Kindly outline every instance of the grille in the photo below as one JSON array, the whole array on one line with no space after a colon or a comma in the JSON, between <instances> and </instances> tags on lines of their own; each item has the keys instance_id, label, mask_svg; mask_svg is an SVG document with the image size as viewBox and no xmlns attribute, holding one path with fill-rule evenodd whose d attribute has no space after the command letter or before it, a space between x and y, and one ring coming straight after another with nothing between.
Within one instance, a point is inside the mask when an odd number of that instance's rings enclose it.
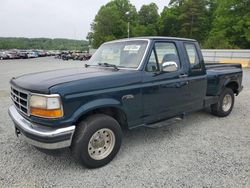
<instances>
[{"instance_id":1,"label":"grille","mask_svg":"<svg viewBox=\"0 0 250 188\"><path fill-rule=\"evenodd\" d=\"M15 88L11 87L11 98L13 102L17 109L19 109L19 111L26 115L29 115L28 104L28 93L25 92Z\"/></svg>"}]
</instances>

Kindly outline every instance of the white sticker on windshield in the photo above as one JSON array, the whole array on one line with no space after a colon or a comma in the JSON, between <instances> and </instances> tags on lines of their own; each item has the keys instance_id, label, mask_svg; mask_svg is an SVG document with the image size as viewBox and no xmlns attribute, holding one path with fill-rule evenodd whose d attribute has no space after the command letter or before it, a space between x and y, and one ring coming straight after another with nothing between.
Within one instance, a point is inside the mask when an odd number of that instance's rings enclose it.
<instances>
[{"instance_id":1,"label":"white sticker on windshield","mask_svg":"<svg viewBox=\"0 0 250 188\"><path fill-rule=\"evenodd\" d=\"M139 51L139 50L141 46L139 45L127 45L124 47L124 51Z\"/></svg>"}]
</instances>

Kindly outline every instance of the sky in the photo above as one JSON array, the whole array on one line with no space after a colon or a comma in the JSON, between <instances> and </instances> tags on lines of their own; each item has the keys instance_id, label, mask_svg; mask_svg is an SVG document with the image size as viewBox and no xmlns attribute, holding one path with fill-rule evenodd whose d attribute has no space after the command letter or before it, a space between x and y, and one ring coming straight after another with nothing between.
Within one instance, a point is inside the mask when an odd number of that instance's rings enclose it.
<instances>
[{"instance_id":1,"label":"sky","mask_svg":"<svg viewBox=\"0 0 250 188\"><path fill-rule=\"evenodd\" d=\"M78 39L82 40L86 39L87 34L90 30L90 25L101 6L106 4L110 0L0 0L0 37L24 37L35 38L39 37L58 38ZM155 1L149 0L130 0L131 3L136 6L138 11L143 4L148 4L152 2L156 3L159 6L159 14L164 7L168 5L169 0L159 0Z\"/></svg>"}]
</instances>

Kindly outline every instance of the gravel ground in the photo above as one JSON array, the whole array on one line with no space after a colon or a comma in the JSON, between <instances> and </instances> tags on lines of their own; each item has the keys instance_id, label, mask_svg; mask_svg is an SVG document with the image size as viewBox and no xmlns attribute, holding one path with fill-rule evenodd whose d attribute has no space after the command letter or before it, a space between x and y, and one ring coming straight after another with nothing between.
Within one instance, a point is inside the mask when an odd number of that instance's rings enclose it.
<instances>
[{"instance_id":1,"label":"gravel ground","mask_svg":"<svg viewBox=\"0 0 250 188\"><path fill-rule=\"evenodd\" d=\"M112 162L106 166L92 171L81 166L73 160L68 149L60 151L48 155L41 152L24 142L17 139L14 133L13 124L8 116L7 111L11 103L9 97L9 86L8 82L11 77L26 73L68 67L82 67L83 63L70 61L66 62L49 58L41 58L30 60L0 61L0 108L2 113L0 115L0 187L234 187L250 187L250 106L249 102L250 94L250 69L244 69L244 90L236 99L235 107L231 115L225 118L218 118L211 115L206 111L202 111L190 114L184 121L165 127L157 129L140 128L135 130L125 132L122 147L116 158Z\"/></svg>"}]
</instances>

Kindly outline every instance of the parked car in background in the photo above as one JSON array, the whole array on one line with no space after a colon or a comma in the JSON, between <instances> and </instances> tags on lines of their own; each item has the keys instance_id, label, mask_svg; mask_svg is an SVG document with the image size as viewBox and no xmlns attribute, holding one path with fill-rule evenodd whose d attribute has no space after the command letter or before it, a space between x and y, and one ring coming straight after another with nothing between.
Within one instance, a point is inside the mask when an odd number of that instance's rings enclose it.
<instances>
[{"instance_id":1,"label":"parked car in background","mask_svg":"<svg viewBox=\"0 0 250 188\"><path fill-rule=\"evenodd\" d=\"M89 60L91 58L91 54L87 53L78 53L74 58L74 60L78 60L83 61Z\"/></svg>"},{"instance_id":2,"label":"parked car in background","mask_svg":"<svg viewBox=\"0 0 250 188\"><path fill-rule=\"evenodd\" d=\"M84 55L84 59L82 60L88 60L93 56L91 54L87 53Z\"/></svg>"},{"instance_id":3,"label":"parked car in background","mask_svg":"<svg viewBox=\"0 0 250 188\"><path fill-rule=\"evenodd\" d=\"M19 59L20 57L17 51L9 51L6 53L8 57L8 59Z\"/></svg>"},{"instance_id":4,"label":"parked car in background","mask_svg":"<svg viewBox=\"0 0 250 188\"><path fill-rule=\"evenodd\" d=\"M38 50L37 53L38 51L38 55L39 57L43 57L47 56L47 53L46 52L42 50Z\"/></svg>"},{"instance_id":5,"label":"parked car in background","mask_svg":"<svg viewBox=\"0 0 250 188\"><path fill-rule=\"evenodd\" d=\"M0 52L0 60L8 59L8 57L6 53L7 52Z\"/></svg>"},{"instance_id":6,"label":"parked car in background","mask_svg":"<svg viewBox=\"0 0 250 188\"><path fill-rule=\"evenodd\" d=\"M19 57L22 59L27 59L28 57L28 52L26 50L22 50L18 52Z\"/></svg>"},{"instance_id":7,"label":"parked car in background","mask_svg":"<svg viewBox=\"0 0 250 188\"><path fill-rule=\"evenodd\" d=\"M53 51L49 50L51 51L46 51L46 56L54 56L55 55L55 51Z\"/></svg>"},{"instance_id":8,"label":"parked car in background","mask_svg":"<svg viewBox=\"0 0 250 188\"><path fill-rule=\"evenodd\" d=\"M28 58L37 58L38 56L38 54L37 53L33 51L29 51L27 55L28 55Z\"/></svg>"},{"instance_id":9,"label":"parked car in background","mask_svg":"<svg viewBox=\"0 0 250 188\"><path fill-rule=\"evenodd\" d=\"M63 51L65 52L62 52L61 57L62 60L66 60L73 59L72 52L67 51Z\"/></svg>"}]
</instances>

